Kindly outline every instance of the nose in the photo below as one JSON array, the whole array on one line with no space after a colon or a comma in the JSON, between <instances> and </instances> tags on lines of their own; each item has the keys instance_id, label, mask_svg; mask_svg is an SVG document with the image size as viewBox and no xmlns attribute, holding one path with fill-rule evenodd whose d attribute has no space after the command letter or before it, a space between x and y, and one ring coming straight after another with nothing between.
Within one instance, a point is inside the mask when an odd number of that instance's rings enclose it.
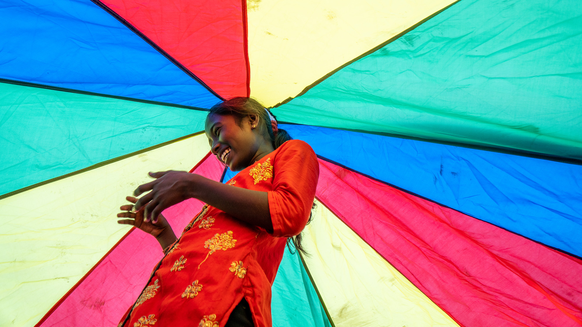
<instances>
[{"instance_id":1,"label":"nose","mask_svg":"<svg viewBox=\"0 0 582 327\"><path fill-rule=\"evenodd\" d=\"M212 146L211 147L211 153L215 155L217 155L220 147L220 143L218 142L213 142Z\"/></svg>"}]
</instances>

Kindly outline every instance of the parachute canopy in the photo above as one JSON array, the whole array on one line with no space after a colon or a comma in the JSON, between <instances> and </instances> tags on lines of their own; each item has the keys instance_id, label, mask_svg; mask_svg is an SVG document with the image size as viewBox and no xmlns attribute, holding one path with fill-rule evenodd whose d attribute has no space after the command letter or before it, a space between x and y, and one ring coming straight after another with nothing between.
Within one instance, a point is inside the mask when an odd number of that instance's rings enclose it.
<instances>
[{"instance_id":1,"label":"parachute canopy","mask_svg":"<svg viewBox=\"0 0 582 327\"><path fill-rule=\"evenodd\" d=\"M163 255L154 239L115 223L117 208L136 186L148 180L146 172L173 169L188 170L224 182L234 175L211 156L202 125L210 106L234 96L252 96L269 108L292 137L308 142L318 154L321 172L312 222L306 227L302 240L309 255L301 256L292 249L286 252L273 287L273 326L549 326L582 325L582 113L582 8L577 1L425 0L348 2L344 1L175 0L157 1L113 0L7 1L0 3L0 118L1 134L0 215L4 224L0 241L0 326L113 326L141 293L153 266ZM203 206L192 198L164 212L178 233Z\"/></svg>"}]
</instances>

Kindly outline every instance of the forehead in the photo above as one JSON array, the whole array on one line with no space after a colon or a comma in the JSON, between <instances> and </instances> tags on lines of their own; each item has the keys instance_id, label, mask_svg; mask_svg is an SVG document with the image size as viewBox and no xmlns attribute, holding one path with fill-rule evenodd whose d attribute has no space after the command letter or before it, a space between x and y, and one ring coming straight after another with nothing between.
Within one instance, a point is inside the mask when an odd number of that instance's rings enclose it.
<instances>
[{"instance_id":1,"label":"forehead","mask_svg":"<svg viewBox=\"0 0 582 327\"><path fill-rule=\"evenodd\" d=\"M211 114L207 116L205 124L205 132L210 135L211 130L215 125L220 126L228 125L232 124L236 124L236 120L234 116L230 115L225 115Z\"/></svg>"},{"instance_id":2,"label":"forehead","mask_svg":"<svg viewBox=\"0 0 582 327\"><path fill-rule=\"evenodd\" d=\"M206 118L205 125L205 130L208 132L212 127L214 125L218 123L222 123L223 122L225 117L220 115L213 114L209 114Z\"/></svg>"}]
</instances>

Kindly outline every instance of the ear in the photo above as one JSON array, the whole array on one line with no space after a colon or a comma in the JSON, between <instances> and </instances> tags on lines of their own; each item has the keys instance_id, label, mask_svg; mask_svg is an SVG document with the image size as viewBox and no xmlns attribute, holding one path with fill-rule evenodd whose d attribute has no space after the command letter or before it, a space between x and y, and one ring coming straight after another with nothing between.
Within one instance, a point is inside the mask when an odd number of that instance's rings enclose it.
<instances>
[{"instance_id":1,"label":"ear","mask_svg":"<svg viewBox=\"0 0 582 327\"><path fill-rule=\"evenodd\" d=\"M259 126L260 118L258 115L254 114L249 114L248 116L251 127L253 129L257 128Z\"/></svg>"}]
</instances>

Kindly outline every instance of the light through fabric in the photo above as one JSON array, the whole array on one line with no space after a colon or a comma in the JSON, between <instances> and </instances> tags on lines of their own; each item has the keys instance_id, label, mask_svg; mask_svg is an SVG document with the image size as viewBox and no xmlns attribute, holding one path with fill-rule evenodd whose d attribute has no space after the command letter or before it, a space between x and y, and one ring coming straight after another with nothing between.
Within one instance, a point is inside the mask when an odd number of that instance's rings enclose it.
<instances>
[{"instance_id":1,"label":"light through fabric","mask_svg":"<svg viewBox=\"0 0 582 327\"><path fill-rule=\"evenodd\" d=\"M577 326L582 324L582 240L582 76L582 8L577 1L453 0L425 1L323 1L230 0L208 1L63 0L56 3L5 0L0 6L0 213L4 226L0 240L0 326L115 326L142 289L161 254L155 241L114 222L116 209L151 170L187 170L224 183L234 175L210 155L203 124L210 106L236 96L250 96L267 106L293 138L307 142L319 156L320 176L312 222L302 232L306 256L287 248L274 283L271 306L274 326L404 325L409 326ZM176 232L182 229L203 204L191 199L166 211Z\"/></svg>"}]
</instances>

